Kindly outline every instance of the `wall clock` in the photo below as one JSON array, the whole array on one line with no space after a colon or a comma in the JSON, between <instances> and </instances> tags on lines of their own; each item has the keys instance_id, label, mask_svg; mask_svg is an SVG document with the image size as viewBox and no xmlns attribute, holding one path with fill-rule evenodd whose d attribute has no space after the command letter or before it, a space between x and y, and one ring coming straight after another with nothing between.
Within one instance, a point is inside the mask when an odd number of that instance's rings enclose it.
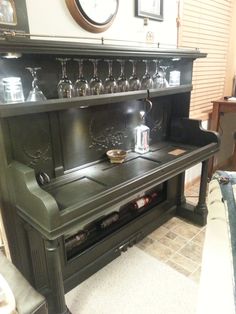
<instances>
[{"instance_id":1,"label":"wall clock","mask_svg":"<svg viewBox=\"0 0 236 314\"><path fill-rule=\"evenodd\" d=\"M118 10L119 0L65 0L68 8L72 16L80 26L86 30L91 32L96 33L102 32L109 28L113 22Z\"/></svg>"}]
</instances>

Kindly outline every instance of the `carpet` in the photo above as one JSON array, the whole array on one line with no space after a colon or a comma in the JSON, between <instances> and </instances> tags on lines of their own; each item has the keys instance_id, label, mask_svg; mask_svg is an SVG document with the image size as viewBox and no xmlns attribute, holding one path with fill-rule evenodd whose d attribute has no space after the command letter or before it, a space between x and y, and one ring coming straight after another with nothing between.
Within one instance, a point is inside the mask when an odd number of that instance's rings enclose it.
<instances>
[{"instance_id":1,"label":"carpet","mask_svg":"<svg viewBox=\"0 0 236 314\"><path fill-rule=\"evenodd\" d=\"M136 247L132 247L126 252L71 291L66 294L66 299L67 305L73 314L191 314L196 313L196 305L197 301L198 287L196 283L190 279L179 273L167 265L159 261Z\"/></svg>"}]
</instances>

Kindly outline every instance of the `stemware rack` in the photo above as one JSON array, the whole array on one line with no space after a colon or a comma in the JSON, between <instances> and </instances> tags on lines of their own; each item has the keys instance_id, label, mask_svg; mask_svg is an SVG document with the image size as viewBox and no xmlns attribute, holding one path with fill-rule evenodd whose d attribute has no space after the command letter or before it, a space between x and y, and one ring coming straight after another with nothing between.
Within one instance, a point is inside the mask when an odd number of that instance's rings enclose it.
<instances>
[{"instance_id":1,"label":"stemware rack","mask_svg":"<svg viewBox=\"0 0 236 314\"><path fill-rule=\"evenodd\" d=\"M104 45L73 43L65 43L54 41L30 40L23 38L13 40L9 39L2 42L0 51L0 55L5 56L8 52L22 54L21 58L13 60L5 60L2 70L12 76L16 76L23 77L23 84L25 96L29 93L31 85L31 78L26 74L25 66L39 66L43 69L40 72L40 85L47 99L46 101L34 103L27 102L8 105L0 104L0 115L12 114L15 112L26 112L39 112L42 110L50 111L52 109L59 110L64 108L73 107L93 106L105 103L113 103L125 100L140 99L150 97L156 97L191 91L192 87L191 79L192 73L192 59L206 57L206 54L201 53L197 50L181 49L171 49L167 50L158 48L142 47L134 47L113 45L113 46ZM157 59L171 60L173 58L180 60L181 82L179 86L158 89L131 91L113 94L107 96L106 94L81 97L76 97L69 99L58 99L56 88L61 72L60 65L56 59L58 57L68 57L72 60L69 66L68 72L73 78L74 83L78 75L78 69L73 58L79 58L86 60L90 58L107 59L121 59L125 60L127 70L130 75L132 70L130 59L134 59L139 61L140 70L139 74L140 78L145 72L145 66L142 60L146 59L150 61ZM116 74L117 78L121 67L118 62L114 62L118 69ZM104 79L107 74L107 65L102 74ZM91 77L92 69L92 64L90 64L89 73L88 77ZM83 66L86 67L90 61Z\"/></svg>"}]
</instances>

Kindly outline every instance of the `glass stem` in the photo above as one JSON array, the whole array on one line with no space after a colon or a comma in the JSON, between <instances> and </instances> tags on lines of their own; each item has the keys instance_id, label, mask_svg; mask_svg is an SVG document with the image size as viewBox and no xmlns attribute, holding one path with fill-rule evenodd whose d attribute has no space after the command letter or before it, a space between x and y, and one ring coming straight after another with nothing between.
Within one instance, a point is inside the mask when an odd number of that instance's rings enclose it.
<instances>
[{"instance_id":1,"label":"glass stem","mask_svg":"<svg viewBox=\"0 0 236 314\"><path fill-rule=\"evenodd\" d=\"M149 75L149 66L147 61L145 61L145 75Z\"/></svg>"},{"instance_id":2,"label":"glass stem","mask_svg":"<svg viewBox=\"0 0 236 314\"><path fill-rule=\"evenodd\" d=\"M36 76L33 77L32 86L32 88L34 91L37 87L37 83L38 81Z\"/></svg>"},{"instance_id":3,"label":"glass stem","mask_svg":"<svg viewBox=\"0 0 236 314\"><path fill-rule=\"evenodd\" d=\"M112 61L108 61L108 76L111 77L112 77Z\"/></svg>"},{"instance_id":4,"label":"glass stem","mask_svg":"<svg viewBox=\"0 0 236 314\"><path fill-rule=\"evenodd\" d=\"M120 62L121 66L121 76L124 76L124 65L125 65L124 61L122 61Z\"/></svg>"},{"instance_id":5,"label":"glass stem","mask_svg":"<svg viewBox=\"0 0 236 314\"><path fill-rule=\"evenodd\" d=\"M64 61L62 61L62 76L63 78L67 78L66 67L66 62Z\"/></svg>"},{"instance_id":6,"label":"glass stem","mask_svg":"<svg viewBox=\"0 0 236 314\"><path fill-rule=\"evenodd\" d=\"M136 69L137 61L133 61L133 68L132 72L133 70L132 76L136 76L135 77L137 76L136 71Z\"/></svg>"},{"instance_id":7,"label":"glass stem","mask_svg":"<svg viewBox=\"0 0 236 314\"><path fill-rule=\"evenodd\" d=\"M94 62L93 60L94 70L94 77L97 77L98 70L97 67L98 63L96 59Z\"/></svg>"},{"instance_id":8,"label":"glass stem","mask_svg":"<svg viewBox=\"0 0 236 314\"><path fill-rule=\"evenodd\" d=\"M158 61L156 60L154 61L155 65L155 71L154 75L157 76L158 74Z\"/></svg>"},{"instance_id":9,"label":"glass stem","mask_svg":"<svg viewBox=\"0 0 236 314\"><path fill-rule=\"evenodd\" d=\"M81 61L83 60L79 61L79 77L82 78L83 76L83 61Z\"/></svg>"}]
</instances>

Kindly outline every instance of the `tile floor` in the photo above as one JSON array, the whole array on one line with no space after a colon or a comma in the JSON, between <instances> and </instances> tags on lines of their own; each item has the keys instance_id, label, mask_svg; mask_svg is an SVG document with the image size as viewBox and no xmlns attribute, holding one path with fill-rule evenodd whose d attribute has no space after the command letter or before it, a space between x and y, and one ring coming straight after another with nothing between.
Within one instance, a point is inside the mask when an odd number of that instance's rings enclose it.
<instances>
[{"instance_id":1,"label":"tile floor","mask_svg":"<svg viewBox=\"0 0 236 314\"><path fill-rule=\"evenodd\" d=\"M157 229L147 237L140 242L137 246L149 254L167 264L186 276L197 282L200 281L202 252L203 248L205 233L205 227L200 227L178 217L174 217ZM198 182L186 190L186 195L187 201L193 204L196 204L198 200L199 186Z\"/></svg>"}]
</instances>

